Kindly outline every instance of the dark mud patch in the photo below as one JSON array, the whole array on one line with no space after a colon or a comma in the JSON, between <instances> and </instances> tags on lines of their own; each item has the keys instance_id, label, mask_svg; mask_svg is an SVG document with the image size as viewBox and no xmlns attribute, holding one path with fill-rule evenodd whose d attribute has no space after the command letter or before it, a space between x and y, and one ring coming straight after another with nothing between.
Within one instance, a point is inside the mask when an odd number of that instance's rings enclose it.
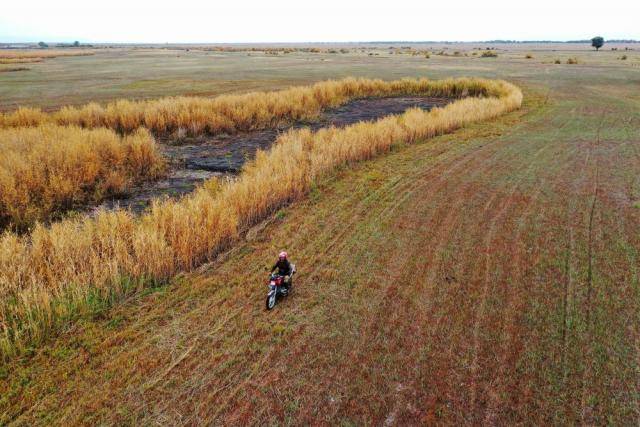
<instances>
[{"instance_id":1,"label":"dark mud patch","mask_svg":"<svg viewBox=\"0 0 640 427\"><path fill-rule=\"evenodd\" d=\"M340 107L323 112L317 121L306 123L300 123L275 129L268 129L230 135L207 136L180 140L160 140L160 150L168 160L170 165L168 176L164 179L133 189L127 197L110 199L102 203L100 207L111 209L118 207L129 209L137 213L143 211L153 199L161 197L178 197L188 193L204 181L214 176L234 176L239 172L246 161L252 159L258 149L266 150L272 145L280 134L290 129L308 127L315 130L331 126L342 127L362 121L373 121L392 114L400 114L411 108L418 108L429 110L434 107L440 107L450 103L453 99L415 96L404 97L370 98L354 100Z\"/></svg>"}]
</instances>

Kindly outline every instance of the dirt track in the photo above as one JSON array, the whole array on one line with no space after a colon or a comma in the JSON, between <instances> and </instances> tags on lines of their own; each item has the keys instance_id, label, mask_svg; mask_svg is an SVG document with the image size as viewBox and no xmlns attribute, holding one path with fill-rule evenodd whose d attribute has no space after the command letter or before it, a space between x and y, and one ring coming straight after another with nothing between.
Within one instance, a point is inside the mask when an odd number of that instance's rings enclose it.
<instances>
[{"instance_id":1,"label":"dirt track","mask_svg":"<svg viewBox=\"0 0 640 427\"><path fill-rule=\"evenodd\" d=\"M583 88L584 104L549 103L529 92L524 111L371 161L318 186L307 200L279 213L262 228L255 229L246 243L199 272L176 280L178 284L116 309L104 320L83 323L20 369L20 374L40 381L13 410L26 421L55 413L55 420L73 422L195 424L296 423L367 423L393 425L434 423L469 424L557 423L632 424L640 417L637 376L640 357L638 268L640 209L634 206L639 199L640 148L636 145L640 123L635 115L625 122L610 112L610 99L597 103L594 89ZM294 295L269 314L263 310L265 267L281 247L288 248L300 270Z\"/></svg>"}]
</instances>

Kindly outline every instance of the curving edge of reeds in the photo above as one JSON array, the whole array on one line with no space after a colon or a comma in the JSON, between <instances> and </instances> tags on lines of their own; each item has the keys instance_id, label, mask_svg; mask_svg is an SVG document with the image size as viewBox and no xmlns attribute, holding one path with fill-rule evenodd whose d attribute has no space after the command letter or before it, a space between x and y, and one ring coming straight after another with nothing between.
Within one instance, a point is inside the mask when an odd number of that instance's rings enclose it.
<instances>
[{"instance_id":1,"label":"curving edge of reeds","mask_svg":"<svg viewBox=\"0 0 640 427\"><path fill-rule=\"evenodd\" d=\"M27 237L6 232L0 238L0 353L4 359L27 352L63 326L81 316L97 312L128 295L145 287L164 282L178 273L189 270L213 258L230 245L251 226L285 205L304 197L315 181L342 166L369 159L389 151L394 145L411 143L454 131L467 124L490 119L520 108L523 95L519 88L505 81L470 78L438 80L401 80L408 92L418 87L427 92L434 85L451 95L470 94L475 95L429 111L414 109L397 116L389 116L374 122L359 123L341 129L329 128L313 132L306 129L294 130L282 135L268 152L257 152L256 159L247 163L237 181L224 183L212 180L184 199L156 201L145 215L137 217L125 211L100 212L97 216L63 221L47 227L38 225Z\"/></svg>"}]
</instances>

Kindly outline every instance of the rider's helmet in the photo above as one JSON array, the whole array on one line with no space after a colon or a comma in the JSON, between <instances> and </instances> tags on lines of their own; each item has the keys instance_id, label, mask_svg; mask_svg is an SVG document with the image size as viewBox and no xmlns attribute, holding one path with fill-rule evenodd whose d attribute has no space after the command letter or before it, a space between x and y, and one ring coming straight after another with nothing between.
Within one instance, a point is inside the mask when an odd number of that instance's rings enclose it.
<instances>
[{"instance_id":1,"label":"rider's helmet","mask_svg":"<svg viewBox=\"0 0 640 427\"><path fill-rule=\"evenodd\" d=\"M288 255L286 251L282 251L281 253L280 251L279 258L281 260L286 260Z\"/></svg>"}]
</instances>

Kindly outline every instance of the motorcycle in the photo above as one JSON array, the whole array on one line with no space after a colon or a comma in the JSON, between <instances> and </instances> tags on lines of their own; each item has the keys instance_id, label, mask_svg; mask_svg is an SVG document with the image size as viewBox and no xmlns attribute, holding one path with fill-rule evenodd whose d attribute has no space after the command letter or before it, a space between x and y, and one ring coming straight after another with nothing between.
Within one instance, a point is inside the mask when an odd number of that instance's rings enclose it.
<instances>
[{"instance_id":1,"label":"motorcycle","mask_svg":"<svg viewBox=\"0 0 640 427\"><path fill-rule=\"evenodd\" d=\"M285 297L291 293L293 289L293 276L296 272L295 265L291 265L292 270L288 287L284 286L284 276L279 275L274 273L271 274L268 283L269 291L266 300L266 309L269 310L273 309L275 306L278 298Z\"/></svg>"}]
</instances>

